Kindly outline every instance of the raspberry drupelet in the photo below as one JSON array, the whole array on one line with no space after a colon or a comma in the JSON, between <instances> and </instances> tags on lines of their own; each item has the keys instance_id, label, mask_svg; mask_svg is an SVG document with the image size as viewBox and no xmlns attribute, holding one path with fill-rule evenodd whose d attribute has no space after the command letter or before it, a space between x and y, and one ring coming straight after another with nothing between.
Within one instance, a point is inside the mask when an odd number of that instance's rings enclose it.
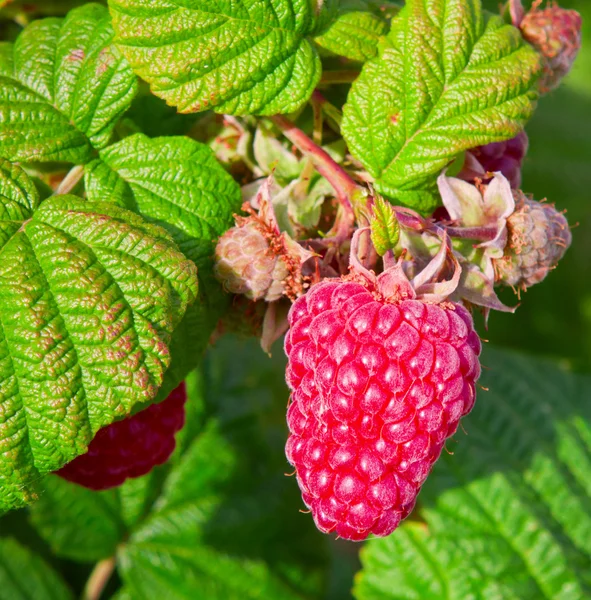
<instances>
[{"instance_id":1,"label":"raspberry drupelet","mask_svg":"<svg viewBox=\"0 0 591 600\"><path fill-rule=\"evenodd\" d=\"M288 358L287 381L292 393L287 417L290 434L286 447L287 460L295 467L304 502L310 508L317 527L325 533L334 532L342 538L359 541L371 534L382 536L389 535L412 510L421 487L442 450L446 439L455 433L461 417L471 411L475 398L475 383L480 374L479 356L481 345L470 314L462 305L450 302L429 303L419 299L394 299L381 294L378 276L377 283L340 280L327 280L316 285L293 305L289 316L290 330L286 336L285 349Z\"/></svg>"}]
</instances>

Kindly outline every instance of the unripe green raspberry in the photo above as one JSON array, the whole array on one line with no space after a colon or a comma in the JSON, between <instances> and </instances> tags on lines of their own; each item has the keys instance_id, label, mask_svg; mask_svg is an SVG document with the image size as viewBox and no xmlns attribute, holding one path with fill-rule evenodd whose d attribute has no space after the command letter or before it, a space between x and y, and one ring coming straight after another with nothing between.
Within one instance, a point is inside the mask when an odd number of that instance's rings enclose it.
<instances>
[{"instance_id":1,"label":"unripe green raspberry","mask_svg":"<svg viewBox=\"0 0 591 600\"><path fill-rule=\"evenodd\" d=\"M236 226L227 231L218 241L215 254L215 275L228 292L243 295L252 300L277 301L284 295L294 300L303 293L303 278L301 268L304 262L315 255L295 242L286 232L280 231L273 207L271 196L272 179L268 178L261 184L254 203L258 210L253 209L251 203L245 203L242 209L250 215L246 217L236 216Z\"/></svg>"},{"instance_id":2,"label":"unripe green raspberry","mask_svg":"<svg viewBox=\"0 0 591 600\"><path fill-rule=\"evenodd\" d=\"M540 92L545 93L556 88L570 70L579 51L581 44L581 30L582 22L580 14L574 10L563 9L554 3L542 10L537 9L538 2L525 16L520 24L520 28L524 37L544 58L544 74L539 83Z\"/></svg>"},{"instance_id":3,"label":"unripe green raspberry","mask_svg":"<svg viewBox=\"0 0 591 600\"><path fill-rule=\"evenodd\" d=\"M513 191L516 204L515 212L507 219L508 236L503 258L493 261L497 280L506 285L521 289L525 289L543 280L551 269L555 267L570 245L572 238L568 223L564 215L556 210L553 205L538 202L527 198L521 191Z\"/></svg>"}]
</instances>

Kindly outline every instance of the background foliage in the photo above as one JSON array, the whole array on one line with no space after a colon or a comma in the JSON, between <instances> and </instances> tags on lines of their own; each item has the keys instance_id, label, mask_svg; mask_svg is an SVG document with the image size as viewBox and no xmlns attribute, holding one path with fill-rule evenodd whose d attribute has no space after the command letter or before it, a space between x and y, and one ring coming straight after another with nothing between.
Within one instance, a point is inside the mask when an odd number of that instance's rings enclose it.
<instances>
[{"instance_id":1,"label":"background foliage","mask_svg":"<svg viewBox=\"0 0 591 600\"><path fill-rule=\"evenodd\" d=\"M367 542L362 553L363 572L355 578L354 593L361 600L391 600L400 598L467 599L583 599L591 596L591 415L589 410L591 353L591 204L587 195L591 185L591 119L591 6L584 0L563 0L562 5L583 13L584 45L574 70L559 90L542 99L527 129L531 145L524 169L524 190L568 209L569 222L578 223L572 247L559 267L544 284L530 289L516 315L492 314L486 336L495 348L511 348L510 354L487 348L482 362L487 366L482 383L492 391L480 393L475 410L464 423L468 436L458 435L452 456L443 456L420 496L420 512L391 538ZM297 512L302 507L296 483L282 474L289 468L284 458L286 392L281 348L277 346L270 361L253 343L226 337L209 351L201 371L190 376L189 424L179 437L179 448L170 463L116 491L94 493L53 478L47 478L40 503L0 518L0 600L79 597L95 562L116 556L118 569L104 596L120 599L154 597L171 598L342 599L350 597L354 574L359 568L358 545L332 542L314 530L310 517ZM179 115L144 93L133 103L125 126L152 136L183 135L207 116ZM100 185L106 162L131 190L130 201L143 202L147 213L157 219L158 199L149 195L133 199L134 182L128 181L114 151L107 152L86 174ZM3 9L0 31L4 39L14 39L20 28L12 19L19 1ZM42 2L39 16L56 14L83 1ZM312 26L295 42L306 49ZM373 54L372 46L358 48L366 56ZM495 11L498 2L491 0L487 7ZM189 148L186 175L191 177ZM516 301L509 291L506 302Z\"/></svg>"}]
</instances>

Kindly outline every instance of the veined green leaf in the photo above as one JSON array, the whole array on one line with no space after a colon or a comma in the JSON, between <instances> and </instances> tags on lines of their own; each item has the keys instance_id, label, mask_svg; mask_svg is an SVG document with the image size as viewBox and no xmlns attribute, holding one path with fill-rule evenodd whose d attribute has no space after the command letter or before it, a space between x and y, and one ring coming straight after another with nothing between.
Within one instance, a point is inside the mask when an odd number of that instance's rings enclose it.
<instances>
[{"instance_id":1,"label":"veined green leaf","mask_svg":"<svg viewBox=\"0 0 591 600\"><path fill-rule=\"evenodd\" d=\"M113 555L124 537L126 532L118 490L95 492L81 486L71 484L56 476L49 476L44 479L41 488L40 499L30 507L32 523L41 535L48 540L54 553L67 558L84 562L98 561Z\"/></svg>"},{"instance_id":2,"label":"veined green leaf","mask_svg":"<svg viewBox=\"0 0 591 600\"><path fill-rule=\"evenodd\" d=\"M106 148L100 152L100 158L87 165L85 179L89 200L109 199L139 213L148 220L159 224L168 230L186 256L195 262L200 269L199 276L205 278L205 271L211 271L211 257L215 239L233 225L233 214L239 210L241 203L241 195L239 186L217 161L211 149L205 145L185 137L164 137L151 139L142 134L136 134Z\"/></svg>"},{"instance_id":3,"label":"veined green leaf","mask_svg":"<svg viewBox=\"0 0 591 600\"><path fill-rule=\"evenodd\" d=\"M40 204L35 186L21 169L3 160L0 164L0 407L0 508L8 508L32 500L40 474L55 470L84 451L98 429L129 413L136 404L153 401L169 365L171 334L197 293L196 266L184 256L163 229L145 222L141 217L109 203L89 203L75 196L55 196Z\"/></svg>"},{"instance_id":4,"label":"veined green leaf","mask_svg":"<svg viewBox=\"0 0 591 600\"><path fill-rule=\"evenodd\" d=\"M137 80L125 59L112 43L113 32L107 9L97 4L88 4L70 12L65 19L49 18L33 22L20 35L14 45L12 55L6 52L7 45L0 54L0 156L10 160L22 162L59 161L83 163L91 158L93 148L102 148L108 143L117 119L129 106L136 92Z\"/></svg>"},{"instance_id":5,"label":"veined green leaf","mask_svg":"<svg viewBox=\"0 0 591 600\"><path fill-rule=\"evenodd\" d=\"M39 557L12 539L2 538L0 542L0 600L73 600L73 595L65 583L57 573Z\"/></svg>"},{"instance_id":6,"label":"veined green leaf","mask_svg":"<svg viewBox=\"0 0 591 600\"><path fill-rule=\"evenodd\" d=\"M516 135L533 112L536 95L532 90L540 68L539 58L514 27L505 24L500 17L482 12L479 0L409 0L399 15L393 20L391 30L380 47L379 56L364 65L361 75L353 85L344 109L343 133L352 153L360 160L375 179L376 190L397 202L429 214L440 202L435 187L436 175L462 151L479 145L511 138Z\"/></svg>"},{"instance_id":7,"label":"veined green leaf","mask_svg":"<svg viewBox=\"0 0 591 600\"><path fill-rule=\"evenodd\" d=\"M375 12L370 11L369 7L357 8L367 3L356 0L345 0L340 3L338 15L321 36L316 37L314 41L320 46L335 54L357 61L364 62L377 54L379 39L388 32L388 24L384 18Z\"/></svg>"},{"instance_id":8,"label":"veined green leaf","mask_svg":"<svg viewBox=\"0 0 591 600\"><path fill-rule=\"evenodd\" d=\"M425 523L409 521L388 538L370 540L362 552L363 569L356 581L355 595L360 600L400 600L404 599L463 600L470 598L486 600L583 600L591 596L591 411L588 400L591 393L591 379L562 372L550 364L512 354L488 350L482 359L486 367L482 382L490 391L480 392L473 411L462 423L467 435L459 434L446 446L453 455L443 454L424 486L418 500Z\"/></svg>"},{"instance_id":9,"label":"veined green leaf","mask_svg":"<svg viewBox=\"0 0 591 600\"><path fill-rule=\"evenodd\" d=\"M242 200L239 186L217 161L210 147L185 137L165 137L152 139L137 133L101 151L100 158L87 165L85 179L88 199L109 199L139 213L146 219L166 228L185 255L198 265L201 291L198 300L188 311L184 321L175 334L171 369L160 396L164 397L198 364L211 333L227 306L227 298L213 274L213 258L216 239L233 225L233 215L239 210Z\"/></svg>"},{"instance_id":10,"label":"veined green leaf","mask_svg":"<svg viewBox=\"0 0 591 600\"><path fill-rule=\"evenodd\" d=\"M153 92L183 112L198 112L212 108L219 113L268 115L294 111L307 101L320 78L321 68L319 57L309 37L318 32L332 13L333 1L313 2L309 0L244 0L240 2L201 0L182 1L178 0L109 0L118 44L137 74L150 83Z\"/></svg>"}]
</instances>

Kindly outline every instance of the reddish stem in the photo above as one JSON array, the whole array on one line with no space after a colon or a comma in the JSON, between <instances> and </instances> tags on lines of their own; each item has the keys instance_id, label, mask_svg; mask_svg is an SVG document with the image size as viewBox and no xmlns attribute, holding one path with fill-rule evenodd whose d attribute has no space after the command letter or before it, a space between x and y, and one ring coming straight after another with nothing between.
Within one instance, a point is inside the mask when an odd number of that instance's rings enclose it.
<instances>
[{"instance_id":1,"label":"reddish stem","mask_svg":"<svg viewBox=\"0 0 591 600\"><path fill-rule=\"evenodd\" d=\"M352 226L355 220L355 212L353 207L352 200L362 189L344 169L332 159L328 153L315 143L301 130L285 117L281 115L276 115L271 118L275 124L292 143L305 155L312 159L318 172L327 179L333 188L345 214L345 218Z\"/></svg>"},{"instance_id":2,"label":"reddish stem","mask_svg":"<svg viewBox=\"0 0 591 600\"><path fill-rule=\"evenodd\" d=\"M311 99L312 102L321 106L327 102L326 98L322 95L323 94L316 89L315 89L312 94Z\"/></svg>"},{"instance_id":3,"label":"reddish stem","mask_svg":"<svg viewBox=\"0 0 591 600\"><path fill-rule=\"evenodd\" d=\"M447 232L450 237L455 238L469 239L483 241L489 241L495 239L498 232L497 227L453 227L441 225Z\"/></svg>"}]
</instances>

